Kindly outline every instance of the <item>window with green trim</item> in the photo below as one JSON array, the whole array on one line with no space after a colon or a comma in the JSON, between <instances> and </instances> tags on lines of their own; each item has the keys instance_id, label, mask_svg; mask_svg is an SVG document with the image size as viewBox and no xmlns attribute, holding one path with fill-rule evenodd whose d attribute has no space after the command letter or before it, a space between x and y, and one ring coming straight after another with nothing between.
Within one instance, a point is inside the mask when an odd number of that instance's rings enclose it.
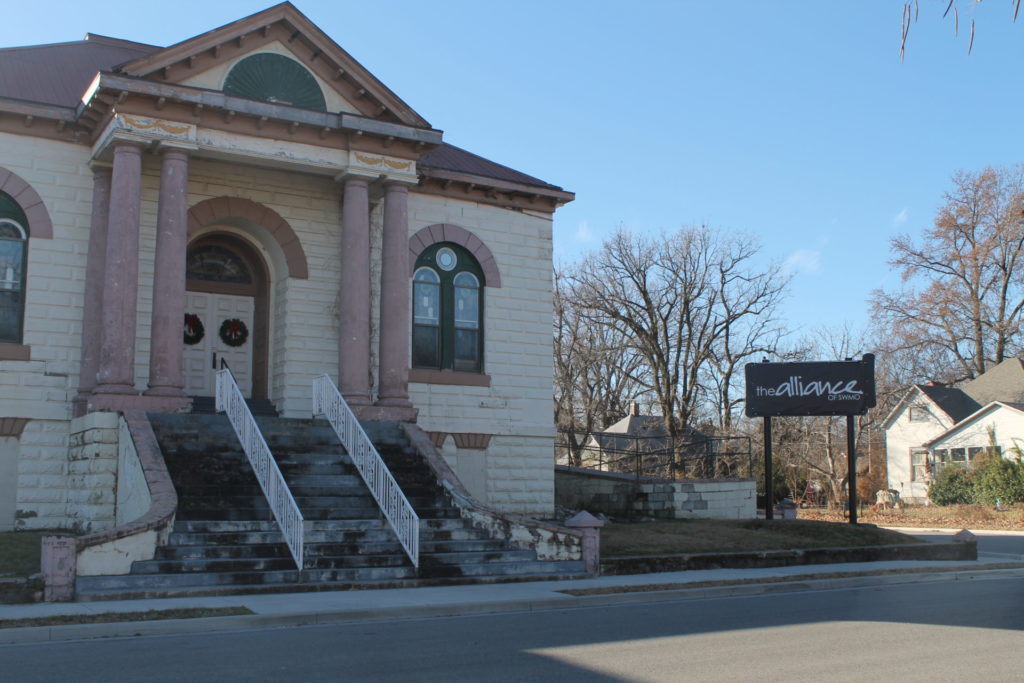
<instances>
[{"instance_id":1,"label":"window with green trim","mask_svg":"<svg viewBox=\"0 0 1024 683\"><path fill-rule=\"evenodd\" d=\"M451 243L442 243L431 246L417 258L413 279L412 367L417 368L448 369L465 372L483 372L483 273L475 258L461 246Z\"/></svg>"},{"instance_id":2,"label":"window with green trim","mask_svg":"<svg viewBox=\"0 0 1024 683\"><path fill-rule=\"evenodd\" d=\"M29 232L27 219L20 205L8 194L0 191L0 342L21 344L22 336L25 300L25 281Z\"/></svg>"},{"instance_id":3,"label":"window with green trim","mask_svg":"<svg viewBox=\"0 0 1024 683\"><path fill-rule=\"evenodd\" d=\"M225 80L223 92L227 94L292 105L298 107L326 112L326 103L324 95L315 77L300 63L283 55L272 53L259 53L242 59L232 67Z\"/></svg>"}]
</instances>

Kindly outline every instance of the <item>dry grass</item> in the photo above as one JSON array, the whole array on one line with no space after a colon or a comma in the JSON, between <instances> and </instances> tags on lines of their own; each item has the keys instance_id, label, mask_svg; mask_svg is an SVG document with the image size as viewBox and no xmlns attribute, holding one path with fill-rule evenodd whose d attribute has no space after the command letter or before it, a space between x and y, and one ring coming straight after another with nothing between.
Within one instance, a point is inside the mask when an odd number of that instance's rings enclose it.
<instances>
[{"instance_id":1,"label":"dry grass","mask_svg":"<svg viewBox=\"0 0 1024 683\"><path fill-rule=\"evenodd\" d=\"M993 506L969 505L933 506L906 506L899 510L872 511L868 508L858 514L858 521L883 526L900 526L907 527L988 530L1024 530L1024 505L1017 505L999 512ZM839 522L843 520L843 513L839 510L799 509L798 514L799 519Z\"/></svg>"},{"instance_id":2,"label":"dry grass","mask_svg":"<svg viewBox=\"0 0 1024 683\"><path fill-rule=\"evenodd\" d=\"M601 550L604 557L698 553L882 545L921 542L914 538L868 525L796 520L670 520L664 521L629 523L609 523L603 527L601 535Z\"/></svg>"}]
</instances>

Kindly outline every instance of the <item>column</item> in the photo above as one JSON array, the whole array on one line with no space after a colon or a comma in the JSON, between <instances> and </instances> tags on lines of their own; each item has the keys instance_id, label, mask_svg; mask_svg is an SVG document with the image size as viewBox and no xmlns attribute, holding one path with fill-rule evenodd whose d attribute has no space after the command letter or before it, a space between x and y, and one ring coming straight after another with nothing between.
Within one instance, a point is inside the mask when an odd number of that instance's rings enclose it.
<instances>
[{"instance_id":1,"label":"column","mask_svg":"<svg viewBox=\"0 0 1024 683\"><path fill-rule=\"evenodd\" d=\"M133 142L117 141L114 148L105 265L105 278L102 308L102 328L98 378L94 394L134 394L134 368L140 210L141 163L142 145Z\"/></svg>"},{"instance_id":2,"label":"column","mask_svg":"<svg viewBox=\"0 0 1024 683\"><path fill-rule=\"evenodd\" d=\"M408 386L410 331L410 278L408 268L408 186L392 181L385 186L382 252L379 351L379 397L376 405L408 407L412 405L409 399Z\"/></svg>"},{"instance_id":3,"label":"column","mask_svg":"<svg viewBox=\"0 0 1024 683\"><path fill-rule=\"evenodd\" d=\"M93 178L92 213L89 238L83 310L79 398L83 398L92 392L97 383L102 329L101 321L102 315L107 237L111 183L111 169L106 166L93 167Z\"/></svg>"},{"instance_id":4,"label":"column","mask_svg":"<svg viewBox=\"0 0 1024 683\"><path fill-rule=\"evenodd\" d=\"M144 393L155 396L184 396L183 357L183 324L186 292L187 206L188 158L186 150L166 147L162 155L155 261L149 371L149 389Z\"/></svg>"},{"instance_id":5,"label":"column","mask_svg":"<svg viewBox=\"0 0 1024 683\"><path fill-rule=\"evenodd\" d=\"M341 255L339 355L339 388L345 399L351 406L365 406L370 404L369 383L370 319L369 216L368 182L366 178L351 176L345 179L343 193Z\"/></svg>"}]
</instances>

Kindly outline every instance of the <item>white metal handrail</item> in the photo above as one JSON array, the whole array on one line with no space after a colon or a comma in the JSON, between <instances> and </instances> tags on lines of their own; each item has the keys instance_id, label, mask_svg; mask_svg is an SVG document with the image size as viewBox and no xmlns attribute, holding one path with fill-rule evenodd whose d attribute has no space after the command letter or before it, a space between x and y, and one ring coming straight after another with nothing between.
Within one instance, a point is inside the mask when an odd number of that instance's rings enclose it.
<instances>
[{"instance_id":1,"label":"white metal handrail","mask_svg":"<svg viewBox=\"0 0 1024 683\"><path fill-rule=\"evenodd\" d=\"M304 569L304 519L270 450L229 368L216 371L216 409L226 413L240 441L298 568Z\"/></svg>"},{"instance_id":2,"label":"white metal handrail","mask_svg":"<svg viewBox=\"0 0 1024 683\"><path fill-rule=\"evenodd\" d=\"M324 415L332 426L383 513L395 532L400 543L415 567L418 567L419 553L419 518L360 424L328 375L323 375L314 379L313 386L314 415Z\"/></svg>"}]
</instances>

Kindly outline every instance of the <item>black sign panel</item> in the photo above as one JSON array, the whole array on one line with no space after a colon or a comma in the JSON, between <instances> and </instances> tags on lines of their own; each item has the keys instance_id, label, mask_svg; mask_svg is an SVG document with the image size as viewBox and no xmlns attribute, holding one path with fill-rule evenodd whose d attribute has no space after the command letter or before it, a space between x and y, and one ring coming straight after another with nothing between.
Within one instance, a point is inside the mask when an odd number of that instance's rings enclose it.
<instances>
[{"instance_id":1,"label":"black sign panel","mask_svg":"<svg viewBox=\"0 0 1024 683\"><path fill-rule=\"evenodd\" d=\"M862 415L875 404L874 357L866 353L861 361L819 362L750 363L746 365L746 415L751 417L837 415Z\"/></svg>"}]
</instances>

